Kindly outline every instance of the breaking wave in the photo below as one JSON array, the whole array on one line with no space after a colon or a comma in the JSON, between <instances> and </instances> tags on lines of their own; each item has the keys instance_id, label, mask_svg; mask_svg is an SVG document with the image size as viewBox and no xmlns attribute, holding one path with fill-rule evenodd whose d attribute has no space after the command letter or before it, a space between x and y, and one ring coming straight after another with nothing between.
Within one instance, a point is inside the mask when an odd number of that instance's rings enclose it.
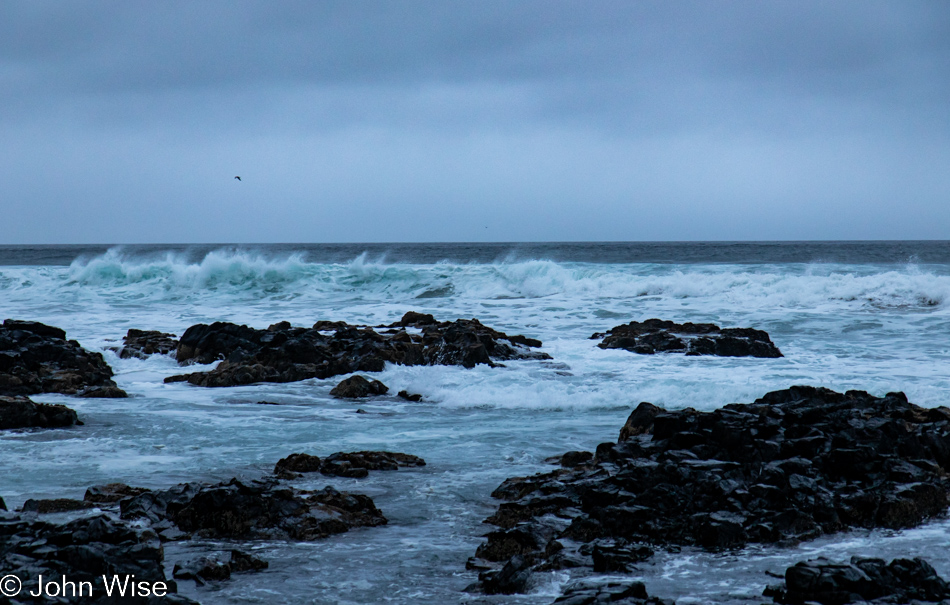
<instances>
[{"instance_id":1,"label":"breaking wave","mask_svg":"<svg viewBox=\"0 0 950 605\"><path fill-rule=\"evenodd\" d=\"M824 307L913 308L942 308L950 295L950 276L908 265L902 267L865 265L799 264L774 265L610 264L521 260L469 264L444 262L428 264L388 263L384 257L372 259L365 253L344 263L314 263L297 254L276 258L257 252L237 250L215 250L196 260L175 252L149 258L135 257L116 248L94 258L77 260L67 267L0 267L0 291L41 289L80 290L164 297L203 293L270 296L311 296L317 298L356 296L384 301L414 299L502 300L507 299L551 299L568 302L638 299L688 300L748 308L791 308L820 309Z\"/></svg>"}]
</instances>

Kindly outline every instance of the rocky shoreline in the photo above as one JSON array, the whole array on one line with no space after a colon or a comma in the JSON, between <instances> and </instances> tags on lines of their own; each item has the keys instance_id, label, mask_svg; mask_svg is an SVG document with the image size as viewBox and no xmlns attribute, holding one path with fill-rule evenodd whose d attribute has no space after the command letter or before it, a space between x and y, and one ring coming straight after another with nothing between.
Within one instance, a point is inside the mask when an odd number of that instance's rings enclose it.
<instances>
[{"instance_id":1,"label":"rocky shoreline","mask_svg":"<svg viewBox=\"0 0 950 605\"><path fill-rule=\"evenodd\" d=\"M694 546L709 550L735 549L753 542L786 545L853 528L909 528L945 513L950 501L950 408L925 409L909 403L901 392L878 398L857 390L841 393L815 387L794 387L770 393L751 404L731 404L707 414L690 409L669 411L642 402L629 417L616 443L602 443L589 460L575 454L561 459L572 466L536 476L509 478L491 495L504 501L486 522L496 526L469 562L469 569L481 570L479 587L486 593L523 593L534 573L565 569L626 573L651 557L655 548Z\"/></svg>"},{"instance_id":2,"label":"rocky shoreline","mask_svg":"<svg viewBox=\"0 0 950 605\"><path fill-rule=\"evenodd\" d=\"M722 553L758 543L782 547L857 528L911 528L946 514L950 500L950 409L917 407L898 391L879 398L862 391L839 393L821 387L797 386L769 393L749 404L730 404L706 413L691 409L669 410L640 402L621 427L618 440L556 457L557 469L531 476L507 478L491 495L502 502L485 522L494 526L466 565L479 576L469 590L490 595L526 593L548 572L567 572L573 580L555 602L565 604L673 605L673 601L648 594L646 585L633 579L658 551L687 547ZM362 480L374 472L427 466L421 457L396 452L356 451L317 456L299 451L277 461L271 476L214 483L185 483L159 490L112 484L89 487L83 499L27 500L18 512L0 512L0 565L26 577L66 573L83 581L111 570L168 586L167 602L190 603L165 576L162 542L189 540L250 541L309 541L390 523L369 495L335 489L303 490L288 483L311 473ZM225 322L193 325L181 335L131 329L115 353L124 359L170 354L180 365L220 363L213 370L172 376L164 380L214 388L382 371L384 364L504 367L502 361L550 359L537 340L494 330L475 320L438 321L431 315L409 312L398 322L380 327L321 321L306 329L281 322L262 330ZM35 322L6 320L0 328L0 429L55 428L83 425L74 409L31 401L26 395L54 392L82 397L125 397L100 353L87 352L61 329ZM763 595L783 604L950 602L950 587L923 559L854 559L847 563L811 559L787 568L784 583L767 587ZM595 335L602 349L620 348L642 354L662 353L777 358L783 355L762 330L653 320L625 324ZM227 560L208 557L177 563L172 577L202 584L265 568L268 564L235 548ZM337 385L330 394L341 399L381 396L390 390L382 382L354 374ZM63 522L39 517L57 514L75 517ZM416 402L422 397L401 390L399 397Z\"/></svg>"}]
</instances>

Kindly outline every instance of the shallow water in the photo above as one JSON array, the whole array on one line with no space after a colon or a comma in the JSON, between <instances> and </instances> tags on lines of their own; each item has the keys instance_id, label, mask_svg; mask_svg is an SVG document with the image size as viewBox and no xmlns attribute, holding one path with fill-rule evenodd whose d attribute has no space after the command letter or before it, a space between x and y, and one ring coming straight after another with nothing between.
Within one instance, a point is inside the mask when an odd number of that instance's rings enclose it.
<instances>
[{"instance_id":1,"label":"shallow water","mask_svg":"<svg viewBox=\"0 0 950 605\"><path fill-rule=\"evenodd\" d=\"M161 488L183 481L261 476L288 453L385 449L423 456L426 468L374 474L363 480L318 477L300 486L331 485L370 494L391 522L388 526L355 531L311 544L264 543L251 545L272 563L268 570L202 589L182 581L182 590L204 603L549 603L569 579L566 574L543 575L530 596L484 597L460 592L476 578L464 565L490 527L480 522L498 505L488 495L505 478L550 469L545 458L615 439L628 413L639 401L709 410L731 402L749 402L769 391L799 383L867 391L877 395L900 389L921 406L945 405L950 399L950 260L945 243L875 244L646 244L352 246L73 248L2 248L0 256L0 312L3 317L39 320L62 328L89 349L103 351L127 400L80 400L57 395L36 395L36 401L68 403L87 424L71 429L0 434L0 494L11 507L30 497L80 497L88 485L113 481ZM377 377L392 389L421 393L426 400L414 404L388 396L357 403L331 399L327 393L341 378L219 389L162 383L163 377L181 372L173 359L122 360L106 350L131 327L180 333L193 323L229 320L262 328L281 319L305 326L321 319L373 323L393 322L408 310L433 313L437 318L477 317L488 326L541 339L553 362L509 361L504 368L388 367ZM950 523L940 521L905 532L859 532L825 538L790 549L758 547L717 555L688 550L662 554L641 570L650 593L688 603L761 603L761 589L777 581L764 575L810 556L924 556L944 575L950 575ZM781 359L728 359L602 351L587 337L623 322L651 317L765 329L786 356ZM223 545L174 544L167 547L168 566L202 549Z\"/></svg>"}]
</instances>

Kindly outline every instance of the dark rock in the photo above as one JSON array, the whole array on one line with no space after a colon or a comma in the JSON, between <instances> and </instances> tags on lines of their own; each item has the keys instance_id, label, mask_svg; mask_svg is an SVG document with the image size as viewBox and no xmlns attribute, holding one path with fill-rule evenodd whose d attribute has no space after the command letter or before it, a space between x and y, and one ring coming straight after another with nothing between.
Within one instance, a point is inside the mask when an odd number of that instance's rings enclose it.
<instances>
[{"instance_id":1,"label":"dark rock","mask_svg":"<svg viewBox=\"0 0 950 605\"><path fill-rule=\"evenodd\" d=\"M410 326L415 327L422 327L436 324L438 323L432 314L425 314L412 311L408 311L396 325L406 327Z\"/></svg>"},{"instance_id":2,"label":"dark rock","mask_svg":"<svg viewBox=\"0 0 950 605\"><path fill-rule=\"evenodd\" d=\"M143 518L160 528L169 522L186 534L205 538L228 539L284 539L308 541L347 531L353 527L386 525L386 519L368 496L337 491L330 487L317 491L300 491L281 486L274 480L243 482L233 478L229 483L214 484L181 484L168 490L148 492L120 502L122 519Z\"/></svg>"},{"instance_id":3,"label":"dark rock","mask_svg":"<svg viewBox=\"0 0 950 605\"><path fill-rule=\"evenodd\" d=\"M229 563L223 563L212 557L204 557L183 563L175 563L172 574L177 579L194 580L197 585L201 586L210 581L221 581L230 579L231 575L231 568Z\"/></svg>"},{"instance_id":4,"label":"dark rock","mask_svg":"<svg viewBox=\"0 0 950 605\"><path fill-rule=\"evenodd\" d=\"M231 550L230 555L230 560L223 562L213 556L203 557L184 563L176 563L173 570L173 576L177 579L186 579L195 581L200 586L208 582L229 580L232 574L254 572L268 568L268 562L238 550Z\"/></svg>"},{"instance_id":5,"label":"dark rock","mask_svg":"<svg viewBox=\"0 0 950 605\"><path fill-rule=\"evenodd\" d=\"M178 347L178 341L175 335L158 331L150 331L134 329L129 329L127 334L123 339L123 347L110 347L110 350L115 351L122 359L135 358L144 359L154 354L168 355L174 353Z\"/></svg>"},{"instance_id":6,"label":"dark rock","mask_svg":"<svg viewBox=\"0 0 950 605\"><path fill-rule=\"evenodd\" d=\"M61 499L29 499L25 501L22 507L22 512L32 512L42 514L68 512L87 509L96 507L94 503L83 501L63 498Z\"/></svg>"},{"instance_id":7,"label":"dark rock","mask_svg":"<svg viewBox=\"0 0 950 605\"><path fill-rule=\"evenodd\" d=\"M320 472L325 475L358 478L366 477L371 470L396 470L401 467L422 467L427 463L421 458L408 454L380 451L361 451L350 453L339 452L330 455L322 460L318 457L303 453L295 453L279 461L274 468L275 475L286 472Z\"/></svg>"},{"instance_id":8,"label":"dark rock","mask_svg":"<svg viewBox=\"0 0 950 605\"><path fill-rule=\"evenodd\" d=\"M321 460L319 457L310 455L305 453L294 453L287 457L280 459L276 464L274 470L275 474L285 471L297 473L308 472L318 472L321 467Z\"/></svg>"},{"instance_id":9,"label":"dark rock","mask_svg":"<svg viewBox=\"0 0 950 605\"><path fill-rule=\"evenodd\" d=\"M370 381L360 375L356 375L342 381L329 392L331 396L339 398L363 398L375 395L382 395L389 391L388 387L381 382L377 380Z\"/></svg>"},{"instance_id":10,"label":"dark rock","mask_svg":"<svg viewBox=\"0 0 950 605\"><path fill-rule=\"evenodd\" d=\"M6 511L7 509L6 505L2 497L0 497L0 511Z\"/></svg>"},{"instance_id":11,"label":"dark rock","mask_svg":"<svg viewBox=\"0 0 950 605\"><path fill-rule=\"evenodd\" d=\"M128 397L127 393L123 390L115 386L96 386L92 387L88 387L76 393L77 396L85 398L124 398Z\"/></svg>"},{"instance_id":12,"label":"dark rock","mask_svg":"<svg viewBox=\"0 0 950 605\"><path fill-rule=\"evenodd\" d=\"M531 575L529 562L520 555L514 555L500 570L483 572L479 577L482 591L486 594L513 594L524 593Z\"/></svg>"},{"instance_id":13,"label":"dark rock","mask_svg":"<svg viewBox=\"0 0 950 605\"><path fill-rule=\"evenodd\" d=\"M657 319L649 319L643 322L635 322L614 327L606 333L595 333L591 339L604 338L597 346L604 349L620 348L642 354L652 354L660 352L681 352L687 355L712 355L732 357L746 356L772 358L783 357L764 331L747 328L721 328L713 324L676 323Z\"/></svg>"},{"instance_id":14,"label":"dark rock","mask_svg":"<svg viewBox=\"0 0 950 605\"><path fill-rule=\"evenodd\" d=\"M68 600L99 605L117 605L121 603L195 603L176 594L177 586L173 580L166 580L163 567L163 550L159 540L153 531L137 529L103 514L81 518L65 523L52 523L17 514L3 513L0 517L0 570L17 575L23 582L24 589L17 599L18 603L47 603L51 601L44 596L32 597L28 594L36 589L35 581L40 574L48 578L65 577L79 587L82 582L91 582L92 595ZM134 575L136 582L164 582L168 596L136 599L107 596L103 582L103 576L118 576L121 582Z\"/></svg>"},{"instance_id":15,"label":"dark rock","mask_svg":"<svg viewBox=\"0 0 950 605\"><path fill-rule=\"evenodd\" d=\"M512 337L483 325L475 319L437 322L431 316L410 312L400 322L378 328L392 328L387 333L380 333L367 326L354 326L339 322L319 322L312 328L292 328L284 321L264 331L223 322L194 325L187 329L179 341L176 357L180 364L221 362L213 371L167 377L165 383L184 382L207 387L233 386L261 382L290 382L312 378L322 379L348 373L382 371L386 362L401 365L460 365L470 368L478 364L497 365L497 361L512 359L551 359L546 353L527 350L541 342L521 337ZM404 329L408 326L421 328L423 334L410 334ZM335 330L332 335L324 333L330 329Z\"/></svg>"},{"instance_id":16,"label":"dark rock","mask_svg":"<svg viewBox=\"0 0 950 605\"><path fill-rule=\"evenodd\" d=\"M36 403L24 396L0 396L0 430L5 429L30 428L55 428L83 424L79 421L75 411L63 405Z\"/></svg>"},{"instance_id":17,"label":"dark rock","mask_svg":"<svg viewBox=\"0 0 950 605\"><path fill-rule=\"evenodd\" d=\"M650 553L643 545L666 547L696 546L713 551L739 548L751 543L792 543L854 528L906 528L944 514L950 501L950 409L925 409L909 403L901 392L877 398L859 390L841 394L824 388L794 387L768 394L752 404L730 404L706 414L690 409L667 411L647 403L640 404L629 416L618 442L599 444L593 460L535 476L508 479L491 495L504 501L487 521L502 529L489 534L475 556L501 567L516 553L535 571L582 565L605 571L625 569Z\"/></svg>"},{"instance_id":18,"label":"dark rock","mask_svg":"<svg viewBox=\"0 0 950 605\"><path fill-rule=\"evenodd\" d=\"M593 453L586 451L570 451L561 456L559 460L560 465L564 467L576 467L591 461L593 458Z\"/></svg>"},{"instance_id":19,"label":"dark rock","mask_svg":"<svg viewBox=\"0 0 950 605\"><path fill-rule=\"evenodd\" d=\"M617 605L675 605L674 601L649 596L643 583L638 581L599 583L591 583L582 581L568 586L563 595L555 600L554 603L564 605L599 605L609 603Z\"/></svg>"},{"instance_id":20,"label":"dark rock","mask_svg":"<svg viewBox=\"0 0 950 605\"><path fill-rule=\"evenodd\" d=\"M100 354L87 351L74 340L67 341L63 330L36 322L29 322L6 319L0 329L0 395L28 395L40 393L52 393L75 394L93 387L114 389L111 396L126 396L111 379L113 373Z\"/></svg>"},{"instance_id":21,"label":"dark rock","mask_svg":"<svg viewBox=\"0 0 950 605\"><path fill-rule=\"evenodd\" d=\"M230 566L232 573L242 573L260 571L269 567L269 562L238 550L231 550Z\"/></svg>"},{"instance_id":22,"label":"dark rock","mask_svg":"<svg viewBox=\"0 0 950 605\"><path fill-rule=\"evenodd\" d=\"M119 502L124 499L132 497L148 492L149 490L142 488L133 487L120 483L111 483L108 484L92 486L86 490L83 500L88 503L101 504L110 504Z\"/></svg>"},{"instance_id":23,"label":"dark rock","mask_svg":"<svg viewBox=\"0 0 950 605\"><path fill-rule=\"evenodd\" d=\"M403 399L413 402L418 402L422 400L422 394L409 394L407 390L402 390L397 393L397 396Z\"/></svg>"},{"instance_id":24,"label":"dark rock","mask_svg":"<svg viewBox=\"0 0 950 605\"><path fill-rule=\"evenodd\" d=\"M801 605L805 603L820 603L824 605L841 605L849 603L931 603L938 602L943 603L950 598L950 586L924 559L895 559L889 564L881 559L852 557L850 564L836 563L823 558L800 562L786 570L784 585L768 587L764 594L779 603Z\"/></svg>"}]
</instances>

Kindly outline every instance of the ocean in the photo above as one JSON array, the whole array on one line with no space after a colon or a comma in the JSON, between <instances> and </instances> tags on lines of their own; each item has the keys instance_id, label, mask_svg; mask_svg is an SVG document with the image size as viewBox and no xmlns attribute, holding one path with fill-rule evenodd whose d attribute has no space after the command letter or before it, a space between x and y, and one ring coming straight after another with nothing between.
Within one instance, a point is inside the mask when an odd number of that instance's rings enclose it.
<instances>
[{"instance_id":1,"label":"ocean","mask_svg":"<svg viewBox=\"0 0 950 605\"><path fill-rule=\"evenodd\" d=\"M11 509L29 498L81 498L88 485L115 482L160 489L185 481L216 481L269 474L277 460L295 451L323 456L336 451L387 450L423 456L428 466L356 479L318 477L296 482L306 488L334 487L369 494L389 519L388 526L356 530L313 543L258 542L241 547L271 562L268 570L200 588L179 581L183 593L203 603L338 603L343 604L550 603L571 577L564 570L541 576L527 595L489 597L462 592L477 576L464 566L491 527L481 522L498 507L489 494L506 478L550 470L549 457L615 440L629 412L642 400L666 407L711 410L731 402L750 402L769 391L800 384L867 391L878 396L901 390L915 403L927 407L950 404L950 242L647 243L31 246L0 246L0 318L32 319L63 328L86 348L103 353L129 399L80 399L48 393L32 399L74 407L86 425L70 429L0 433L0 494ZM162 381L182 371L171 357L120 360L111 350L131 327L180 334L192 324L229 321L262 328L281 320L308 327L319 319L375 324L394 322L409 310L433 314L438 319L475 318L496 329L541 340L552 361L510 361L498 368L388 366L377 377L394 393L403 389L424 395L416 404L389 395L359 402L331 399L329 390L342 378L212 389ZM950 576L950 523L944 518L907 531L865 530L829 536L794 547L756 546L717 555L691 549L660 553L637 573L651 593L680 603L762 603L761 590L791 563L816 556L924 557L945 577ZM694 357L670 354L638 355L622 350L600 350L589 337L619 324L651 317L763 329L786 355L779 359ZM231 545L201 541L165 544L168 573L174 563Z\"/></svg>"}]
</instances>

